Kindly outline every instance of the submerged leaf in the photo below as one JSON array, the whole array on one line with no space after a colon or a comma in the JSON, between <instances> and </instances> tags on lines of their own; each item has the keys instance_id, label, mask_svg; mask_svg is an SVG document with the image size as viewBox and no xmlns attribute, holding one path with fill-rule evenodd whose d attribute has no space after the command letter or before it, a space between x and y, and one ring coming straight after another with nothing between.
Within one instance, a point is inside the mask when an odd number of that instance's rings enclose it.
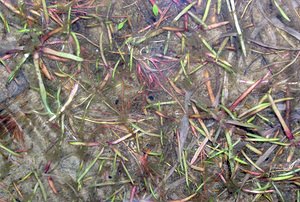
<instances>
[{"instance_id":1,"label":"submerged leaf","mask_svg":"<svg viewBox=\"0 0 300 202\"><path fill-rule=\"evenodd\" d=\"M157 5L155 4L154 3L152 10L154 15L157 16L158 16L159 10Z\"/></svg>"},{"instance_id":2,"label":"submerged leaf","mask_svg":"<svg viewBox=\"0 0 300 202\"><path fill-rule=\"evenodd\" d=\"M124 27L124 26L127 21L127 19L123 21L124 22L119 23L117 27L119 31L120 30Z\"/></svg>"}]
</instances>

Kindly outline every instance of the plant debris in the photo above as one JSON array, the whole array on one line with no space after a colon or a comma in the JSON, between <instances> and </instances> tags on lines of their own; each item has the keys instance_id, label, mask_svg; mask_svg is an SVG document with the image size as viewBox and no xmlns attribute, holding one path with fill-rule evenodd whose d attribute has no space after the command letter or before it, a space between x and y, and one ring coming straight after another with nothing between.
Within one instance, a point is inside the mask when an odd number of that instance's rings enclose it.
<instances>
[{"instance_id":1,"label":"plant debris","mask_svg":"<svg viewBox=\"0 0 300 202\"><path fill-rule=\"evenodd\" d=\"M52 1L12 1L0 0L0 35L2 43L0 56L0 201L216 201L300 201L300 170L300 120L299 72L300 36L299 23L300 4L293 0L285 2L279 0L265 1L252 0L246 1L141 0L133 1L92 0Z\"/></svg>"}]
</instances>

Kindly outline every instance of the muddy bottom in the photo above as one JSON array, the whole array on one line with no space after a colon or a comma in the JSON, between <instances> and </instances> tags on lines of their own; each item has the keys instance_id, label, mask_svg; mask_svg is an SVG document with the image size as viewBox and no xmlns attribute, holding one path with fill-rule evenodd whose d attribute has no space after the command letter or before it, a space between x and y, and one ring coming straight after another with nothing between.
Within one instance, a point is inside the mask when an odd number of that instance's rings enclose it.
<instances>
[{"instance_id":1,"label":"muddy bottom","mask_svg":"<svg viewBox=\"0 0 300 202\"><path fill-rule=\"evenodd\" d=\"M279 1L235 1L178 1L172 0L158 1L104 1L46 2L46 6L36 1L16 2L0 1L0 38L3 43L0 52L0 201L210 201L299 201L299 158L300 110L299 57L300 43L299 16L300 6L297 1L290 0L284 4Z\"/></svg>"}]
</instances>

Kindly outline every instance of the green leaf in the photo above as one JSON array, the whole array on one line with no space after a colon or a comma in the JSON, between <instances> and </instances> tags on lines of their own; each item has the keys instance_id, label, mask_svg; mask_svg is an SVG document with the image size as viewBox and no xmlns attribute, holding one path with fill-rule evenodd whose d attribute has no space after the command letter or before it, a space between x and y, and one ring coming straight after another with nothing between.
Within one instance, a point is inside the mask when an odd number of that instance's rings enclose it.
<instances>
[{"instance_id":1,"label":"green leaf","mask_svg":"<svg viewBox=\"0 0 300 202\"><path fill-rule=\"evenodd\" d=\"M38 52L35 52L33 56L33 61L36 72L37 78L39 85L39 89L42 101L44 105L44 106L49 114L49 115L53 116L54 114L51 110L48 104L47 98L47 94L43 81L42 76L40 71L39 62L39 56Z\"/></svg>"},{"instance_id":2,"label":"green leaf","mask_svg":"<svg viewBox=\"0 0 300 202\"><path fill-rule=\"evenodd\" d=\"M16 66L15 68L10 74L8 78L8 81L6 82L10 83L15 77L21 68L22 66L26 61L30 54L26 53L20 61Z\"/></svg>"},{"instance_id":3,"label":"green leaf","mask_svg":"<svg viewBox=\"0 0 300 202\"><path fill-rule=\"evenodd\" d=\"M154 15L157 16L158 16L159 10L158 6L155 4L154 3L152 10Z\"/></svg>"},{"instance_id":4,"label":"green leaf","mask_svg":"<svg viewBox=\"0 0 300 202\"><path fill-rule=\"evenodd\" d=\"M44 53L56 56L67 59L73 60L78 62L82 62L83 60L84 59L80 57L72 54L58 51L45 47L42 50Z\"/></svg>"},{"instance_id":5,"label":"green leaf","mask_svg":"<svg viewBox=\"0 0 300 202\"><path fill-rule=\"evenodd\" d=\"M127 19L123 21L124 22L119 23L117 27L119 31L120 30L124 27L124 26L127 21Z\"/></svg>"},{"instance_id":6,"label":"green leaf","mask_svg":"<svg viewBox=\"0 0 300 202\"><path fill-rule=\"evenodd\" d=\"M274 0L274 3L277 8L284 19L290 22L291 21L289 17L288 16L280 6L276 0Z\"/></svg>"}]
</instances>

